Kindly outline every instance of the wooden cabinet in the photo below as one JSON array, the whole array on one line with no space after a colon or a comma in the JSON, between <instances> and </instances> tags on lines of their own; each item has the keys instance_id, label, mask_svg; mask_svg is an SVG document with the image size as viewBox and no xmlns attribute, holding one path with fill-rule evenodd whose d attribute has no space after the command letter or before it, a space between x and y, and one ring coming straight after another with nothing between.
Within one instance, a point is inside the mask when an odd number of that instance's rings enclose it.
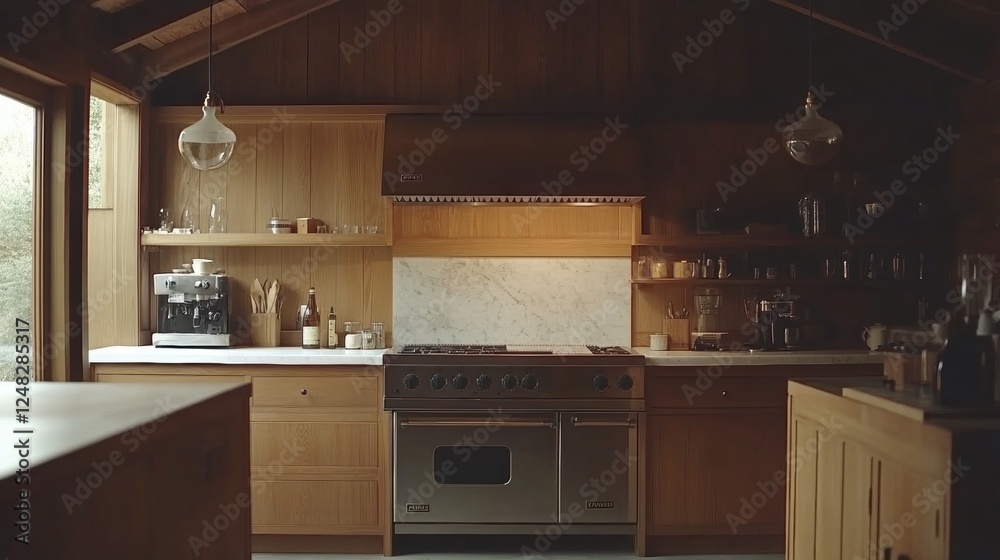
<instances>
[{"instance_id":1,"label":"wooden cabinet","mask_svg":"<svg viewBox=\"0 0 1000 560\"><path fill-rule=\"evenodd\" d=\"M888 556L893 560L976 560L996 557L993 533L1000 524L1000 514L996 510L1000 492L995 473L1000 472L1000 419L952 419L937 421L919 421L812 386L793 382L789 387L788 443L789 471L786 560L882 560Z\"/></svg>"},{"instance_id":2,"label":"wooden cabinet","mask_svg":"<svg viewBox=\"0 0 1000 560\"><path fill-rule=\"evenodd\" d=\"M872 376L881 374L881 365L861 365L812 366L650 367L646 368L645 471L646 494L645 511L646 554L709 554L781 552L785 528L786 488L792 476L786 469L785 445L789 437L808 437L808 431L818 432L822 425L811 426L796 434L787 433L787 386L790 376L857 375Z\"/></svg>"},{"instance_id":3,"label":"wooden cabinet","mask_svg":"<svg viewBox=\"0 0 1000 560\"><path fill-rule=\"evenodd\" d=\"M265 543L268 551L287 550L325 552L370 552L381 551L388 499L385 482L392 470L387 458L386 428L381 407L381 368L345 366L198 366L198 373L182 374L183 369L175 365L109 365L95 365L95 378L100 382L198 382L240 379L252 382L250 427L251 521L255 543ZM351 538L348 548L341 547L333 537ZM303 537L312 537L323 545L303 545ZM284 542L295 542L284 549Z\"/></svg>"}]
</instances>

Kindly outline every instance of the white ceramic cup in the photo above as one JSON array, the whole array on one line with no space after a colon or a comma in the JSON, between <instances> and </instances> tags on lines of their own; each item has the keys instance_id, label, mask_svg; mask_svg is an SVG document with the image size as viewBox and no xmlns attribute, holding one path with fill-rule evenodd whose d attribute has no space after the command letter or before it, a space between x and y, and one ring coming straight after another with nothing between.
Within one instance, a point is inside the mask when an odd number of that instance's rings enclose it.
<instances>
[{"instance_id":1,"label":"white ceramic cup","mask_svg":"<svg viewBox=\"0 0 1000 560\"><path fill-rule=\"evenodd\" d=\"M866 342L870 350L876 350L886 342L887 327L880 324L875 324L864 329L862 335L863 342Z\"/></svg>"},{"instance_id":2,"label":"white ceramic cup","mask_svg":"<svg viewBox=\"0 0 1000 560\"><path fill-rule=\"evenodd\" d=\"M669 335L665 334L650 334L650 349L654 351L665 351L669 349Z\"/></svg>"},{"instance_id":3,"label":"white ceramic cup","mask_svg":"<svg viewBox=\"0 0 1000 560\"><path fill-rule=\"evenodd\" d=\"M362 335L359 333L349 333L345 335L345 349L360 349L362 342Z\"/></svg>"},{"instance_id":4,"label":"white ceramic cup","mask_svg":"<svg viewBox=\"0 0 1000 560\"><path fill-rule=\"evenodd\" d=\"M194 274L203 275L211 274L215 272L213 265L214 261L210 259L192 259L192 266Z\"/></svg>"}]
</instances>

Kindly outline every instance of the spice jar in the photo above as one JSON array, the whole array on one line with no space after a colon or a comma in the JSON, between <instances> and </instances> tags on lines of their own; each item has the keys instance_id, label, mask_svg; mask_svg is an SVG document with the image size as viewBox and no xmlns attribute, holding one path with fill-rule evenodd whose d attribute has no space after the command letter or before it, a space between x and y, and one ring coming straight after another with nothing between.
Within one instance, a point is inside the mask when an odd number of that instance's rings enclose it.
<instances>
[{"instance_id":1,"label":"spice jar","mask_svg":"<svg viewBox=\"0 0 1000 560\"><path fill-rule=\"evenodd\" d=\"M652 261L651 270L651 277L655 279L669 278L670 274L668 270L668 262L664 259L656 259Z\"/></svg>"},{"instance_id":2,"label":"spice jar","mask_svg":"<svg viewBox=\"0 0 1000 560\"><path fill-rule=\"evenodd\" d=\"M649 279L651 272L651 260L648 256L640 257L637 263L637 270L636 277L639 279Z\"/></svg>"}]
</instances>

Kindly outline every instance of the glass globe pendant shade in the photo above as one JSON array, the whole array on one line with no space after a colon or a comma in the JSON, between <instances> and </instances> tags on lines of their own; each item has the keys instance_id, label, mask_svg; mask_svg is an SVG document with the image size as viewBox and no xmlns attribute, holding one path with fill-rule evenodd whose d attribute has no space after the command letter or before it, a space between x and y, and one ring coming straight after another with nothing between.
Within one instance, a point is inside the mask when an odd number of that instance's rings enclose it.
<instances>
[{"instance_id":1,"label":"glass globe pendant shade","mask_svg":"<svg viewBox=\"0 0 1000 560\"><path fill-rule=\"evenodd\" d=\"M229 160L234 150L236 139L235 133L216 118L216 107L211 105L207 98L206 104L203 108L203 118L196 123L184 129L180 134L178 140L178 147L182 155L194 168L205 171L217 169L225 165Z\"/></svg>"},{"instance_id":2,"label":"glass globe pendant shade","mask_svg":"<svg viewBox=\"0 0 1000 560\"><path fill-rule=\"evenodd\" d=\"M821 165L832 161L840 151L843 139L843 131L837 124L820 116L815 106L815 99L811 91L807 97L806 103L804 107L805 114L803 118L791 124L783 129L783 143L788 154L798 162L808 165Z\"/></svg>"}]
</instances>

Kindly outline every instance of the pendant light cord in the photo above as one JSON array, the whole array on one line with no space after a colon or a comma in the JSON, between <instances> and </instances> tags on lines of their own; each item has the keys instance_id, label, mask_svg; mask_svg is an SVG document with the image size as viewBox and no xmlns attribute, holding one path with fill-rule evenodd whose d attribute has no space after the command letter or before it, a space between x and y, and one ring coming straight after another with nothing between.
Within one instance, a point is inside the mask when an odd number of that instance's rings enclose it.
<instances>
[{"instance_id":1,"label":"pendant light cord","mask_svg":"<svg viewBox=\"0 0 1000 560\"><path fill-rule=\"evenodd\" d=\"M209 25L209 43L208 66L208 73L209 93L212 94L212 52L214 49L214 42L213 29L214 25L213 8L214 0L209 0L210 11L209 16L210 20Z\"/></svg>"},{"instance_id":2,"label":"pendant light cord","mask_svg":"<svg viewBox=\"0 0 1000 560\"><path fill-rule=\"evenodd\" d=\"M808 46L809 69L809 81L808 88L812 88L813 84L813 5L812 0L809 0L809 13L808 36L808 40L809 48Z\"/></svg>"}]
</instances>

